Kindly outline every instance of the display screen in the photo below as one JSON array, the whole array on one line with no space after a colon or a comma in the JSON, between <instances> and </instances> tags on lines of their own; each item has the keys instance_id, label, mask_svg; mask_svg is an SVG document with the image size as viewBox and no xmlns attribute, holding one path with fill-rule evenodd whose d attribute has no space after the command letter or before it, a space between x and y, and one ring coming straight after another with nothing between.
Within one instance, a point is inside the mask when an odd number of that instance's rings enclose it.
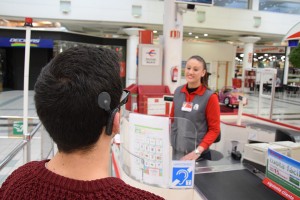
<instances>
[{"instance_id":1,"label":"display screen","mask_svg":"<svg viewBox=\"0 0 300 200\"><path fill-rule=\"evenodd\" d=\"M209 5L213 5L213 0L176 0L177 3L181 3L194 4L200 4Z\"/></svg>"}]
</instances>

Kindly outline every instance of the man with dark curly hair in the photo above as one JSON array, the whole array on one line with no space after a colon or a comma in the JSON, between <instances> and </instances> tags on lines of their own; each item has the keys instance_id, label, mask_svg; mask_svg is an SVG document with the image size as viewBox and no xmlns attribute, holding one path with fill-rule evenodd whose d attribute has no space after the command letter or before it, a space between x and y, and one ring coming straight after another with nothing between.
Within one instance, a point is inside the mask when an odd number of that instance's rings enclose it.
<instances>
[{"instance_id":1,"label":"man with dark curly hair","mask_svg":"<svg viewBox=\"0 0 300 200\"><path fill-rule=\"evenodd\" d=\"M81 46L69 49L58 55L48 64L42 70L35 85L35 102L37 113L43 125L58 147L58 152L51 160L35 161L27 163L16 170L9 176L0 189L0 199L11 199L15 200L22 199L65 199L127 199L164 199L154 194L128 185L118 178L110 177L109 170L111 140L119 130L119 108L126 103L129 92L123 91L119 74L120 70L117 54L110 49L86 47Z\"/></svg>"}]
</instances>

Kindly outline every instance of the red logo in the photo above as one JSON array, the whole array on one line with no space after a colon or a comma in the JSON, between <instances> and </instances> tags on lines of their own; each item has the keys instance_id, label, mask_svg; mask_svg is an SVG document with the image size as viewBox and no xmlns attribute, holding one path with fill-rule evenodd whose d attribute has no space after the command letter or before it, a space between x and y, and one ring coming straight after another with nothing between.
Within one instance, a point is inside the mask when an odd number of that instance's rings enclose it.
<instances>
[{"instance_id":1,"label":"red logo","mask_svg":"<svg viewBox=\"0 0 300 200\"><path fill-rule=\"evenodd\" d=\"M146 53L151 57L155 56L156 54L155 50L153 49L152 49L148 52Z\"/></svg>"}]
</instances>

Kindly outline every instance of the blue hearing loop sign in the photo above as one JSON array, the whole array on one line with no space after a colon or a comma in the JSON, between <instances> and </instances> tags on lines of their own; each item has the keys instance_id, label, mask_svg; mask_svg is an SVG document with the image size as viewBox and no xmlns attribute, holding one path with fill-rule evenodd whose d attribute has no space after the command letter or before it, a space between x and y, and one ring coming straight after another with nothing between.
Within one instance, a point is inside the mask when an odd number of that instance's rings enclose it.
<instances>
[{"instance_id":1,"label":"blue hearing loop sign","mask_svg":"<svg viewBox=\"0 0 300 200\"><path fill-rule=\"evenodd\" d=\"M194 184L194 177L195 161L172 161L172 168L171 172L172 172L171 184L171 188L193 188Z\"/></svg>"}]
</instances>

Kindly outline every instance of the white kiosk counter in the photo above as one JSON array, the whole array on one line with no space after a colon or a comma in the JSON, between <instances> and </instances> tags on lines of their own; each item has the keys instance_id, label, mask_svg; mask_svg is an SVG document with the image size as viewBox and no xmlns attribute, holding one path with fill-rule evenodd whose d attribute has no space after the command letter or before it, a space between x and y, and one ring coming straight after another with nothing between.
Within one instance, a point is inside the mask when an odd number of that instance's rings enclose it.
<instances>
[{"instance_id":1,"label":"white kiosk counter","mask_svg":"<svg viewBox=\"0 0 300 200\"><path fill-rule=\"evenodd\" d=\"M300 131L299 127L286 126L283 124L247 115L243 115L241 125L235 125L237 115L226 115L221 117L221 140L211 146L212 160L204 160L194 163L194 171L193 184L189 187L184 188L176 187L172 187L172 156L173 152L170 146L169 136L165 131L170 131L172 120L169 119L160 121L162 117L157 121L155 116L151 116L145 121L144 116L139 114L133 114L137 117L132 118L127 115L121 121L121 130L127 130L121 132L120 141L112 144L112 160L115 176L119 177L127 183L135 187L143 189L161 196L166 199L179 200L200 200L210 199L214 200L251 199L285 199L263 184L264 174L249 163L244 161L243 157L245 144L256 142L275 142L275 138L276 132L262 129L253 131L249 124L263 124L275 128L283 128L289 130L293 130L296 135ZM233 151L241 152L242 157L240 160L231 156ZM131 125L130 119L138 120ZM165 133L167 137L161 137ZM163 140L167 138L167 143ZM155 162L150 162L152 158ZM162 125L165 121L166 125ZM155 149L151 148L155 145ZM136 134L132 135L133 131Z\"/></svg>"}]
</instances>

